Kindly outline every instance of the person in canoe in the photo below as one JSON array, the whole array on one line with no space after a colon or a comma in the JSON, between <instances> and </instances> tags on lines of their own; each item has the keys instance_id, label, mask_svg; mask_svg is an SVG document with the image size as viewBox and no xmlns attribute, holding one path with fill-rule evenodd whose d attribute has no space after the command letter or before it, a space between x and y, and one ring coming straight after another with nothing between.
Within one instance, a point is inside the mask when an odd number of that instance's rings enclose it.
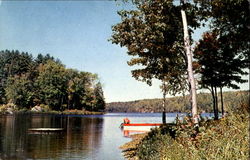
<instances>
[{"instance_id":1,"label":"person in canoe","mask_svg":"<svg viewBox=\"0 0 250 160\"><path fill-rule=\"evenodd\" d=\"M130 120L128 118L124 118L123 122L124 120L124 124L130 124Z\"/></svg>"},{"instance_id":2,"label":"person in canoe","mask_svg":"<svg viewBox=\"0 0 250 160\"><path fill-rule=\"evenodd\" d=\"M123 128L123 124L130 124L130 121L127 117L123 119L123 123L121 123L120 128Z\"/></svg>"}]
</instances>

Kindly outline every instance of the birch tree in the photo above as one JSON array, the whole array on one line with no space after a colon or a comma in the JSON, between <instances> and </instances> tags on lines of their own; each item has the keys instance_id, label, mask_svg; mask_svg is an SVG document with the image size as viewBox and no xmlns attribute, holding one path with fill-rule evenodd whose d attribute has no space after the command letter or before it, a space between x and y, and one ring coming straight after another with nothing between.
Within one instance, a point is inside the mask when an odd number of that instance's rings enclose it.
<instances>
[{"instance_id":1,"label":"birch tree","mask_svg":"<svg viewBox=\"0 0 250 160\"><path fill-rule=\"evenodd\" d=\"M139 67L136 69L132 70L132 75L135 79L146 82L151 85L153 78L159 79L164 83L163 88L163 124L165 121L164 115L165 105L165 97L167 93L173 95L177 93L185 93L185 92L190 85L192 90L191 94L192 102L192 113L195 118L197 114L196 93L195 84L192 71L192 56L190 48L190 44L187 27L186 13L182 10L182 6L174 4L174 0L150 0L146 1L142 0L133 0L133 2L136 6L137 10L117 12L121 17L122 22L112 27L113 33L111 40L112 42L128 49L127 54L134 57L128 62L128 65ZM195 13L194 6L189 3L185 4L185 8L188 12L189 19L189 32L193 28L200 27ZM185 39L183 43L182 19L185 23L184 30ZM186 57L184 50L184 43L187 52L189 52ZM187 70L190 84L188 86L187 77ZM197 118L196 118L194 123L198 123ZM188 65L188 70L186 69ZM180 13L181 10L182 16Z\"/></svg>"},{"instance_id":2,"label":"birch tree","mask_svg":"<svg viewBox=\"0 0 250 160\"><path fill-rule=\"evenodd\" d=\"M193 62L192 57L192 52L191 47L190 40L188 32L188 27L186 15L185 10L186 0L182 0L182 6L181 13L183 25L184 38L184 42L187 59L188 69L187 67L188 73L188 78L190 86L191 103L192 105L192 113L193 119L195 124L198 124L198 116L196 92L196 84L193 71L192 62Z\"/></svg>"}]
</instances>

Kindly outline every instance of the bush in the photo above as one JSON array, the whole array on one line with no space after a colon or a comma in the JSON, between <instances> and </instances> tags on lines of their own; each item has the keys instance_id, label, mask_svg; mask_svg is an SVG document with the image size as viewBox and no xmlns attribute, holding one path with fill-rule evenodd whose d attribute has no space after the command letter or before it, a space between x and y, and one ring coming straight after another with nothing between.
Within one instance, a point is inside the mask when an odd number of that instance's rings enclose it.
<instances>
[{"instance_id":1,"label":"bush","mask_svg":"<svg viewBox=\"0 0 250 160\"><path fill-rule=\"evenodd\" d=\"M16 105L12 103L10 103L6 104L0 105L0 113L3 114L11 114L17 110L17 106Z\"/></svg>"},{"instance_id":2,"label":"bush","mask_svg":"<svg viewBox=\"0 0 250 160\"><path fill-rule=\"evenodd\" d=\"M158 160L162 157L164 156L161 150L162 148L159 146L163 146L165 147L170 146L167 144L171 144L174 143L174 139L172 139L169 135L163 134L162 135L161 129L154 129L145 137L139 145L137 155L140 158L138 159L149 160Z\"/></svg>"},{"instance_id":3,"label":"bush","mask_svg":"<svg viewBox=\"0 0 250 160\"><path fill-rule=\"evenodd\" d=\"M49 106L44 104L41 104L40 106L42 111L45 112L47 112L51 111L51 110Z\"/></svg>"},{"instance_id":4,"label":"bush","mask_svg":"<svg viewBox=\"0 0 250 160\"><path fill-rule=\"evenodd\" d=\"M6 109L7 111L7 106L5 105L0 105L0 113L5 113Z\"/></svg>"}]
</instances>

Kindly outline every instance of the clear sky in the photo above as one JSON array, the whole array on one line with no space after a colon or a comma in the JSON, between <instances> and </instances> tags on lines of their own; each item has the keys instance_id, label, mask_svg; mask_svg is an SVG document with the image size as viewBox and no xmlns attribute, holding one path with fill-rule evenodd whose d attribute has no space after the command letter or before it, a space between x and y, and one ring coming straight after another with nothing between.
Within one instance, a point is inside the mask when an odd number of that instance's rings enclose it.
<instances>
[{"instance_id":1,"label":"clear sky","mask_svg":"<svg viewBox=\"0 0 250 160\"><path fill-rule=\"evenodd\" d=\"M137 81L131 77L131 68L126 64L129 59L125 49L118 46L108 41L112 33L111 26L120 22L120 18L117 14L117 10L129 8L130 7L123 4L118 5L115 1L52 1L0 1L0 50L11 49L32 53L35 58L38 53L46 54L48 53L56 58L60 59L67 68L73 68L82 71L86 71L98 74L104 87L104 94L107 102L120 101L127 101L151 98L161 98L162 94L159 87L160 81L154 81L153 86L149 86L145 83ZM201 34L198 32L196 36L197 37Z\"/></svg>"}]
</instances>

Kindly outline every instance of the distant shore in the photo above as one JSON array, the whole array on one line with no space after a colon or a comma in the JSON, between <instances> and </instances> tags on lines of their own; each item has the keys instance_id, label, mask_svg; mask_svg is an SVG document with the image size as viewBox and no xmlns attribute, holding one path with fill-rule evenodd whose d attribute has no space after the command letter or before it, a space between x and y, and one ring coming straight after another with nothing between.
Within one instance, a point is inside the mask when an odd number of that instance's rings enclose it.
<instances>
[{"instance_id":1,"label":"distant shore","mask_svg":"<svg viewBox=\"0 0 250 160\"><path fill-rule=\"evenodd\" d=\"M108 112L124 112L128 113L129 112L150 113L158 113L163 111L163 99L159 98L157 99L149 99L139 100L124 102L115 102L107 103L104 109ZM244 90L242 91L231 91L223 92L224 106L224 110L228 112L232 110L234 110L234 106L236 106L239 104L248 102L249 98L249 92L248 90ZM187 95L185 96L178 96L166 98L166 100L165 111L169 113L178 112L186 112L186 113L191 111L191 105L189 101L189 96ZM201 93L197 94L197 102L199 107L199 111L209 113L214 112L213 107L212 95L209 93ZM221 113L221 106L219 103L219 109ZM220 101L220 97L219 96L218 101Z\"/></svg>"}]
</instances>

